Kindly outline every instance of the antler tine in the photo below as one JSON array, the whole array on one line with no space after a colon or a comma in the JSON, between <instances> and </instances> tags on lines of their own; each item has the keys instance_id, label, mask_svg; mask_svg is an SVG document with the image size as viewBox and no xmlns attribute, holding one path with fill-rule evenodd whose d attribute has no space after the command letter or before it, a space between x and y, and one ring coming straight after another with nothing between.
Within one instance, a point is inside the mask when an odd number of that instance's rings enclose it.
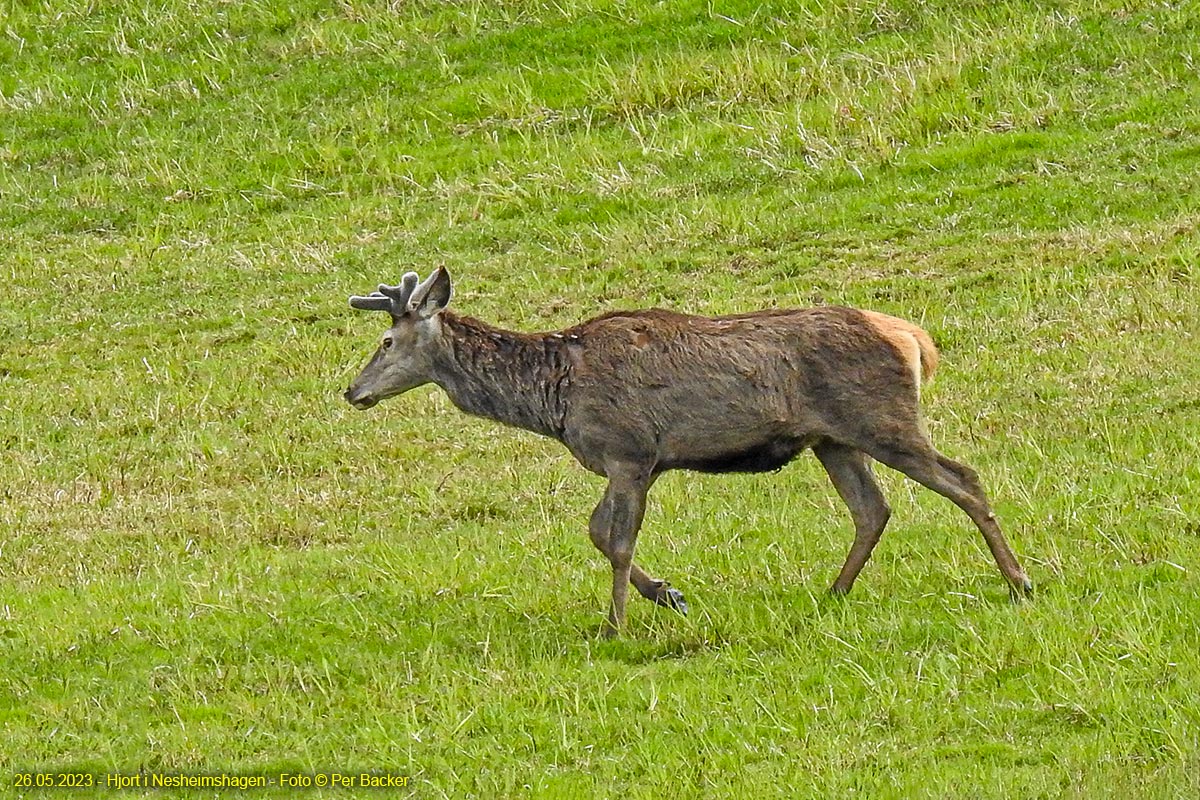
<instances>
[{"instance_id":1,"label":"antler tine","mask_svg":"<svg viewBox=\"0 0 1200 800\"><path fill-rule=\"evenodd\" d=\"M378 290L367 296L351 296L350 305L354 308L362 310L370 310L387 311L396 319L407 311L408 304L420 277L412 271L402 276L401 283L395 287L380 283Z\"/></svg>"},{"instance_id":2,"label":"antler tine","mask_svg":"<svg viewBox=\"0 0 1200 800\"><path fill-rule=\"evenodd\" d=\"M393 287L382 283L378 287L378 292L395 300L402 313L406 308L419 279L418 273L408 272L403 276L399 285Z\"/></svg>"},{"instance_id":3,"label":"antler tine","mask_svg":"<svg viewBox=\"0 0 1200 800\"><path fill-rule=\"evenodd\" d=\"M393 308L393 301L389 298L378 293L374 293L369 296L350 296L349 303L351 307L359 310L374 311L385 311L392 312Z\"/></svg>"}]
</instances>

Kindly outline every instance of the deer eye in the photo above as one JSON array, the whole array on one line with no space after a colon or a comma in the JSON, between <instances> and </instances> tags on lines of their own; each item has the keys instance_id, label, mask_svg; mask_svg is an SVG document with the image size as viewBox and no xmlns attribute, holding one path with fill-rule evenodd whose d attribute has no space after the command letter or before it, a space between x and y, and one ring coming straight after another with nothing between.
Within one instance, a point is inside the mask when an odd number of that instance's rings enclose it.
<instances>
[{"instance_id":1,"label":"deer eye","mask_svg":"<svg viewBox=\"0 0 1200 800\"><path fill-rule=\"evenodd\" d=\"M383 338L381 345L384 349L390 349L393 345L394 342L392 336L387 336Z\"/></svg>"}]
</instances>

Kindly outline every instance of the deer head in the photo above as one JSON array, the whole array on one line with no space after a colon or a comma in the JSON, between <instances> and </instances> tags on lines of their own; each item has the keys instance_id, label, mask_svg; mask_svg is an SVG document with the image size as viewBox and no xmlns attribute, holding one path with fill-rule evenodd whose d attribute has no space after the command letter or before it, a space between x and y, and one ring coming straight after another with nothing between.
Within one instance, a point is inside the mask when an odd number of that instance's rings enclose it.
<instances>
[{"instance_id":1,"label":"deer head","mask_svg":"<svg viewBox=\"0 0 1200 800\"><path fill-rule=\"evenodd\" d=\"M381 285L370 296L350 296L350 305L358 310L387 311L393 323L383 336L378 349L344 394L345 399L358 410L366 410L382 400L398 395L431 381L434 352L442 340L440 313L448 305L452 291L450 277L445 268L440 267L421 283L415 272L406 273L398 286Z\"/></svg>"}]
</instances>

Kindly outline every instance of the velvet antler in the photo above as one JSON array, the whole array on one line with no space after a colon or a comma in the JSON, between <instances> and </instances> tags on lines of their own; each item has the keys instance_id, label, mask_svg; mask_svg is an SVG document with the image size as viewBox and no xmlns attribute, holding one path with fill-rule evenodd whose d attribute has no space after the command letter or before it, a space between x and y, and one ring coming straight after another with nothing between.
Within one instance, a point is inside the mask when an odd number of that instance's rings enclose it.
<instances>
[{"instance_id":1,"label":"velvet antler","mask_svg":"<svg viewBox=\"0 0 1200 800\"><path fill-rule=\"evenodd\" d=\"M400 285L394 286L380 284L376 291L367 296L350 296L349 301L351 307L361 310L374 311L387 311L395 320L411 310L413 306L422 302L441 270L436 270L425 281L418 283L419 275L413 271L403 274Z\"/></svg>"}]
</instances>

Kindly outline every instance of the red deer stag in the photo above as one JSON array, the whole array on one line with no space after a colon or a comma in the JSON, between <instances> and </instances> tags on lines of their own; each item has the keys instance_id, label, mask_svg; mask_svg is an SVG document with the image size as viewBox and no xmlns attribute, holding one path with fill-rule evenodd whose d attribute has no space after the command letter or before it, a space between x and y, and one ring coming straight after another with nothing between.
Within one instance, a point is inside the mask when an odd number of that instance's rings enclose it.
<instances>
[{"instance_id":1,"label":"red deer stag","mask_svg":"<svg viewBox=\"0 0 1200 800\"><path fill-rule=\"evenodd\" d=\"M398 286L380 285L372 295L350 297L352 308L388 312L393 322L372 358L345 393L346 400L359 410L432 381L442 388L460 410L558 439L585 468L608 479L607 491L589 518L590 539L612 564L613 580L606 635L616 635L624 623L629 583L650 601L687 613L684 595L665 581L654 578L632 561L649 489L660 474L676 468L715 473L775 471L811 447L852 515L855 539L831 592L848 593L880 537L891 512L870 467L874 458L958 504L979 528L1015 598L1032 592L1032 585L1008 546L974 470L937 452L919 421L919 388L935 371L938 354L929 334L911 323L881 313L837 307L763 311L710 318L657 309L611 312L559 332L529 334L507 331L446 309L451 297L451 276L441 267L421 283L416 273L405 274Z\"/></svg>"}]
</instances>

